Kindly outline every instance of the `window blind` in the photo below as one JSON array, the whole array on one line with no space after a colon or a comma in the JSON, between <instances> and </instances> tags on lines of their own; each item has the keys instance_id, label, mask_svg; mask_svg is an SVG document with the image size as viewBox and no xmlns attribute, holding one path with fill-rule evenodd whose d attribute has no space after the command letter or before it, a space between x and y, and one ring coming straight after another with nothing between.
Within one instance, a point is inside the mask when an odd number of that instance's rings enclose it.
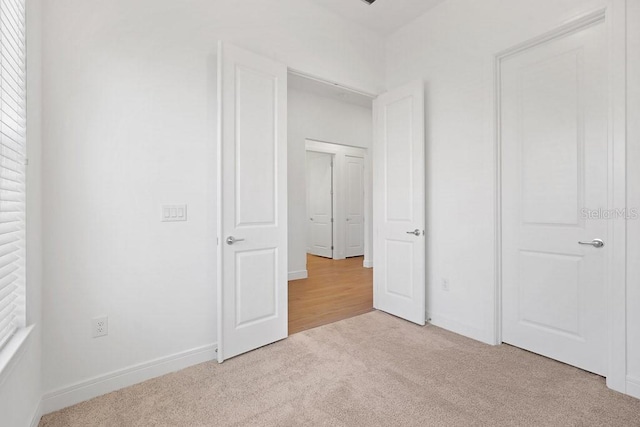
<instances>
[{"instance_id":1,"label":"window blind","mask_svg":"<svg viewBox=\"0 0 640 427\"><path fill-rule=\"evenodd\" d=\"M25 0L0 0L0 350L17 330L25 325L25 172L26 148L26 73Z\"/></svg>"}]
</instances>

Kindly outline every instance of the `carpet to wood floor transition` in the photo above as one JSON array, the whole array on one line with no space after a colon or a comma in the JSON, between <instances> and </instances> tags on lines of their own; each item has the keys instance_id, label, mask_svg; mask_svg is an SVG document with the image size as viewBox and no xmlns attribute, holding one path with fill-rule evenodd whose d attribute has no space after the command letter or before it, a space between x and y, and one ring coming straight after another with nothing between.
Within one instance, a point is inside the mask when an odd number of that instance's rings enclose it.
<instances>
[{"instance_id":1,"label":"carpet to wood floor transition","mask_svg":"<svg viewBox=\"0 0 640 427\"><path fill-rule=\"evenodd\" d=\"M246 426L494 426L499 425L538 426L640 426L640 401L607 389L603 378L507 345L489 346L432 326L420 327L380 312L372 312L294 335L285 340L227 361L222 365L212 362L202 364L105 395L43 417L39 426Z\"/></svg>"},{"instance_id":2,"label":"carpet to wood floor transition","mask_svg":"<svg viewBox=\"0 0 640 427\"><path fill-rule=\"evenodd\" d=\"M366 313L373 310L373 269L363 267L364 257L358 257L336 260L307 255L307 266L309 277L305 279L288 282L288 326L290 335L309 329Z\"/></svg>"}]
</instances>

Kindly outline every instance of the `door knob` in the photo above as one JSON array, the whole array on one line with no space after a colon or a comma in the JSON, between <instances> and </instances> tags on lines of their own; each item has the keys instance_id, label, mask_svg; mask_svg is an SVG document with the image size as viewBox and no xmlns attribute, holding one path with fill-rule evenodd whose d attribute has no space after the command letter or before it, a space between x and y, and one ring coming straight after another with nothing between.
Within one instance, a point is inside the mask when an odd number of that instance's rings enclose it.
<instances>
[{"instance_id":1,"label":"door knob","mask_svg":"<svg viewBox=\"0 0 640 427\"><path fill-rule=\"evenodd\" d=\"M416 236L420 236L421 235L421 231L418 229L414 229L416 230L410 231L405 232L408 234L412 234Z\"/></svg>"},{"instance_id":2,"label":"door knob","mask_svg":"<svg viewBox=\"0 0 640 427\"><path fill-rule=\"evenodd\" d=\"M232 236L230 236L226 239L226 243L229 245L233 245L234 243L243 241L246 239L237 239Z\"/></svg>"},{"instance_id":3,"label":"door knob","mask_svg":"<svg viewBox=\"0 0 640 427\"><path fill-rule=\"evenodd\" d=\"M590 242L585 242L579 241L578 244L583 245L590 245L596 248L601 248L605 245L603 241L600 239L594 239Z\"/></svg>"}]
</instances>

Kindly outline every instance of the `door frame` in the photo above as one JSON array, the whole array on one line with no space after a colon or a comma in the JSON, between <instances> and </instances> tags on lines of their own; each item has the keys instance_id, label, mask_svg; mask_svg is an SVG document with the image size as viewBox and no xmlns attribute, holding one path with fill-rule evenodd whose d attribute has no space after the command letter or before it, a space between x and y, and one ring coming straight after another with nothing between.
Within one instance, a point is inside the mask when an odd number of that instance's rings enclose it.
<instances>
[{"instance_id":1,"label":"door frame","mask_svg":"<svg viewBox=\"0 0 640 427\"><path fill-rule=\"evenodd\" d=\"M493 73L492 97L494 105L493 111L494 161L494 252L495 260L494 271L495 277L493 302L494 330L493 343L498 346L502 342L502 191L501 89L501 67L504 60L526 50L603 22L608 39L608 95L609 99L608 152L608 208L627 208L626 195L626 0L608 0L606 6L572 18L548 32L513 46L494 55L492 59ZM609 388L623 393L627 392L626 353L626 220L612 221L607 224L611 249L606 263L607 325L608 330L606 383Z\"/></svg>"},{"instance_id":2,"label":"door frame","mask_svg":"<svg viewBox=\"0 0 640 427\"><path fill-rule=\"evenodd\" d=\"M305 141L305 151L308 151L332 154L334 163L333 173L334 183L333 208L334 210L333 215L335 220L333 230L333 242L334 246L333 259L345 259L346 250L345 243L345 238L340 239L340 235L344 230L344 221L340 221L343 217L339 215L340 211L337 207L340 206L344 208L345 200L339 200L338 195L343 189L336 190L341 181L336 178L339 173L343 172L343 165L337 163L343 162L339 157L343 155L363 158L364 198L364 245L365 249L363 267L368 268L373 268L372 249L372 218L373 212L372 203L371 154L369 148L351 146L330 142L306 138ZM344 254L338 254L337 243L342 241Z\"/></svg>"}]
</instances>

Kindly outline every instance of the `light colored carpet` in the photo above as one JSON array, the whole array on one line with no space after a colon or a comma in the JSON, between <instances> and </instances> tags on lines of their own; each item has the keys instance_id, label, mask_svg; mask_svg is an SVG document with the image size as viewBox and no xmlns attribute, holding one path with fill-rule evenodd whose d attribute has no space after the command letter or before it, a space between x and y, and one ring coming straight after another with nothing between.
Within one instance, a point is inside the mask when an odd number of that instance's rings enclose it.
<instances>
[{"instance_id":1,"label":"light colored carpet","mask_svg":"<svg viewBox=\"0 0 640 427\"><path fill-rule=\"evenodd\" d=\"M640 401L606 389L603 378L510 346L492 347L431 326L420 327L379 312L374 312L296 334L288 339L225 362L222 366L214 362L202 364L112 393L43 417L40 426L218 426L231 425L272 426L486 426L490 425L609 426L640 426Z\"/></svg>"}]
</instances>

